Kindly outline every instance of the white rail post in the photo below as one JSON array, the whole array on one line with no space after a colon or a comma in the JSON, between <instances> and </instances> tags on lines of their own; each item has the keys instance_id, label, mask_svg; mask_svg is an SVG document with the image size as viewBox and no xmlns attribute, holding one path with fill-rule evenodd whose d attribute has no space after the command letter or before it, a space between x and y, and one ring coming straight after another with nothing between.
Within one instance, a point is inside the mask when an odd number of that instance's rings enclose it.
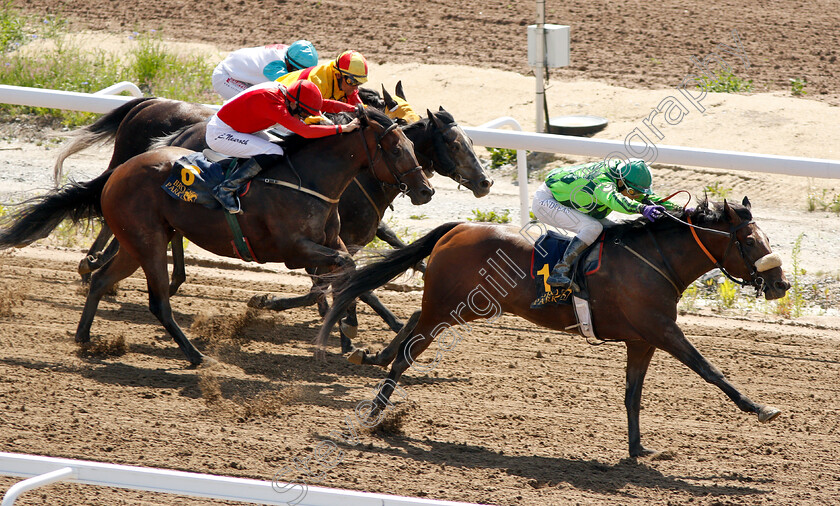
<instances>
[{"instance_id":1,"label":"white rail post","mask_svg":"<svg viewBox=\"0 0 840 506\"><path fill-rule=\"evenodd\" d=\"M48 485L55 482L60 481L66 478L70 478L75 477L76 471L71 467L65 467L18 482L10 487L4 496L0 506L12 506L20 495L25 492L33 489Z\"/></svg>"},{"instance_id":2,"label":"white rail post","mask_svg":"<svg viewBox=\"0 0 840 506\"><path fill-rule=\"evenodd\" d=\"M530 220L529 212L530 206L530 199L528 187L527 158L526 150L517 148L517 178L519 187L520 205L520 225L525 226ZM480 126L477 128L495 129L504 126L509 126L519 131L523 131L521 125L513 117L501 117ZM491 144L483 144L486 146L491 146Z\"/></svg>"}]
</instances>

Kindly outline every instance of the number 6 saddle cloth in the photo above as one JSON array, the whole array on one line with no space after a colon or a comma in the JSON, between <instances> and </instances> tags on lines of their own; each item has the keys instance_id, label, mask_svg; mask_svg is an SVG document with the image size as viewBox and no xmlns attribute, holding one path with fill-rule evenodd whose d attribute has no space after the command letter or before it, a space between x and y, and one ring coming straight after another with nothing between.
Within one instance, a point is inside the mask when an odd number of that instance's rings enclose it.
<instances>
[{"instance_id":1,"label":"number 6 saddle cloth","mask_svg":"<svg viewBox=\"0 0 840 506\"><path fill-rule=\"evenodd\" d=\"M170 175L162 187L169 195L178 200L199 204L211 209L217 209L222 207L211 192L213 188L224 181L226 177L226 173L237 160L236 158L226 158L216 162L211 162L201 153L194 153L183 157L174 162ZM245 186L244 184L238 193L239 196L245 195L250 187L250 180Z\"/></svg>"}]
</instances>

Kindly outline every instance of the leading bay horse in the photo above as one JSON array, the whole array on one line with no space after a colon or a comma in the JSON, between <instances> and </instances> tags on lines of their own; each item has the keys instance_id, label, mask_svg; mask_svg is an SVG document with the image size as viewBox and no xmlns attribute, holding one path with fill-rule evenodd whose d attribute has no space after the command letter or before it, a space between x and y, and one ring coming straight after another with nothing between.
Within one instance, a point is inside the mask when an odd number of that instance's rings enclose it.
<instances>
[{"instance_id":1,"label":"leading bay horse","mask_svg":"<svg viewBox=\"0 0 840 506\"><path fill-rule=\"evenodd\" d=\"M142 267L147 279L150 309L174 339L192 365L199 365L204 357L190 342L173 318L169 298L166 248L176 230L201 247L220 256L235 257L234 236L222 209L209 210L204 207L172 198L161 187L169 177L174 162L191 151L177 147L165 147L141 154L85 183L71 183L36 199L12 215L9 226L0 231L0 249L28 244L47 235L65 218L79 219L102 216L121 245L116 255L92 276L88 295L76 334L76 342L89 342L92 322L99 302L109 287ZM356 175L369 167L381 181L408 186L414 204L426 203L434 194L414 155L413 146L398 127L380 112L359 107L357 113L363 122L359 131L311 140L288 150L286 156L261 172L241 199L248 211L237 218L242 233L249 241L253 256L264 262L283 262L290 268L353 268L353 262L339 236L338 197ZM289 167L290 162L298 169L295 174Z\"/></svg>"},{"instance_id":2,"label":"leading bay horse","mask_svg":"<svg viewBox=\"0 0 840 506\"><path fill-rule=\"evenodd\" d=\"M642 220L605 227L600 268L587 279L593 326L599 339L625 341L627 356L625 403L627 413L630 456L639 457L656 453L641 445L639 417L643 381L655 349L664 350L726 394L743 411L757 414L761 422L771 421L781 413L778 409L755 403L736 388L688 340L677 324L677 303L684 288L715 266L743 284L752 285L769 300L782 297L790 286L782 270L780 257L771 251L767 238L753 220L748 199L741 205L702 202L693 212L666 216L653 223ZM534 244L519 231L506 227L461 223L444 224L404 249L393 252L383 260L355 271L337 295L316 340L321 350L340 313L360 293L380 286L429 253L421 310L413 316L389 346L375 355L359 352L350 357L352 362L384 366L395 361L374 402L370 417L380 417L400 377L432 342L438 339L438 364L442 350L451 350L463 336L460 332L469 321L512 313L548 329L577 332L577 319L571 306L545 306L536 310L529 307L535 296L534 282L528 275Z\"/></svg>"}]
</instances>

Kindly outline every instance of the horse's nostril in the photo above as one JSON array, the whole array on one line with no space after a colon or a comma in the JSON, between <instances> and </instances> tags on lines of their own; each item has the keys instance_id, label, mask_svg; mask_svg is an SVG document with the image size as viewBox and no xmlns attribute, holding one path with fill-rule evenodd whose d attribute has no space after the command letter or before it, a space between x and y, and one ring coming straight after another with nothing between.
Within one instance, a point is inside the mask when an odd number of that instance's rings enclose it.
<instances>
[{"instance_id":1,"label":"horse's nostril","mask_svg":"<svg viewBox=\"0 0 840 506\"><path fill-rule=\"evenodd\" d=\"M486 189L491 187L492 186L494 182L492 179L486 178L480 182L479 185L482 189Z\"/></svg>"}]
</instances>

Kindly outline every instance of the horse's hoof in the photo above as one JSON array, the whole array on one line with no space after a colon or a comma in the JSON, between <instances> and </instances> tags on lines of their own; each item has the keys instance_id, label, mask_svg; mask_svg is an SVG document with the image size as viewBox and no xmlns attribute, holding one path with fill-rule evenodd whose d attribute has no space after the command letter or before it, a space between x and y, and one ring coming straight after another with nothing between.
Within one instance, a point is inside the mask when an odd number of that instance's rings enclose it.
<instances>
[{"instance_id":1,"label":"horse's hoof","mask_svg":"<svg viewBox=\"0 0 840 506\"><path fill-rule=\"evenodd\" d=\"M663 453L658 450L648 449L640 446L638 449L632 450L630 452L630 456L634 458L654 458Z\"/></svg>"},{"instance_id":2,"label":"horse's hoof","mask_svg":"<svg viewBox=\"0 0 840 506\"><path fill-rule=\"evenodd\" d=\"M220 365L219 361L213 358L207 356L203 356L200 362L192 364L192 367L202 369L206 369L213 368Z\"/></svg>"},{"instance_id":3,"label":"horse's hoof","mask_svg":"<svg viewBox=\"0 0 840 506\"><path fill-rule=\"evenodd\" d=\"M364 365L364 359L367 354L367 350L355 348L347 357L347 360L351 363L357 365Z\"/></svg>"},{"instance_id":4,"label":"horse's hoof","mask_svg":"<svg viewBox=\"0 0 840 506\"><path fill-rule=\"evenodd\" d=\"M246 305L251 308L263 309L265 307L266 301L269 296L267 293L262 295L256 295L251 297Z\"/></svg>"},{"instance_id":5,"label":"horse's hoof","mask_svg":"<svg viewBox=\"0 0 840 506\"><path fill-rule=\"evenodd\" d=\"M344 322L340 322L340 329L343 334L348 337L351 341L356 339L358 334L358 326L352 326Z\"/></svg>"},{"instance_id":6,"label":"horse's hoof","mask_svg":"<svg viewBox=\"0 0 840 506\"><path fill-rule=\"evenodd\" d=\"M781 414L780 410L771 406L763 406L758 414L759 421L763 423L772 421L776 418Z\"/></svg>"}]
</instances>

